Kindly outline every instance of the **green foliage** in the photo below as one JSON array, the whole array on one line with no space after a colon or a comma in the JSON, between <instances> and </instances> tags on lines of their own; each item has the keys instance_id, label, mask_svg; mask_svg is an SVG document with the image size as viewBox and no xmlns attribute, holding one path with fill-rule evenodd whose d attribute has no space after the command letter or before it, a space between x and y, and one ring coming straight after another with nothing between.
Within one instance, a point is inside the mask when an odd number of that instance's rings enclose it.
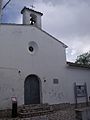
<instances>
[{"instance_id":1,"label":"green foliage","mask_svg":"<svg viewBox=\"0 0 90 120\"><path fill-rule=\"evenodd\" d=\"M87 52L78 56L77 57L76 61L75 62L75 63L83 65L90 65L90 52Z\"/></svg>"}]
</instances>

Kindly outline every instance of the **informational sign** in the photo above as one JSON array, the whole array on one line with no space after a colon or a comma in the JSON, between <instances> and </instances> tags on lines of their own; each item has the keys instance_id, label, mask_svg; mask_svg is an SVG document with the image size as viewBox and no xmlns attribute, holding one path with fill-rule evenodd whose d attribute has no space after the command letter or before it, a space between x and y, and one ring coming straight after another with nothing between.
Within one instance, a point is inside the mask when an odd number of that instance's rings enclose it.
<instances>
[{"instance_id":1,"label":"informational sign","mask_svg":"<svg viewBox=\"0 0 90 120\"><path fill-rule=\"evenodd\" d=\"M88 107L88 100L87 87L86 83L85 83L82 85L77 85L75 82L74 84L74 88L75 102L75 108L77 108L77 103L79 98L85 97L86 99L86 104ZM83 102L84 102L84 101L83 100Z\"/></svg>"},{"instance_id":2,"label":"informational sign","mask_svg":"<svg viewBox=\"0 0 90 120\"><path fill-rule=\"evenodd\" d=\"M85 85L76 85L76 87L77 97L85 97L86 95L86 90Z\"/></svg>"}]
</instances>

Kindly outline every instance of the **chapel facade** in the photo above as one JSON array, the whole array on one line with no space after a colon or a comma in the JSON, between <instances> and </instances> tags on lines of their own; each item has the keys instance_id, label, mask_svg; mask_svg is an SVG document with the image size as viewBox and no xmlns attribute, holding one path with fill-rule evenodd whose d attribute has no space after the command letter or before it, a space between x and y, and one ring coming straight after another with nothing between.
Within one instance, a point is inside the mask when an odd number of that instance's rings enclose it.
<instances>
[{"instance_id":1,"label":"chapel facade","mask_svg":"<svg viewBox=\"0 0 90 120\"><path fill-rule=\"evenodd\" d=\"M42 29L42 22L41 18L43 14L34 10L24 7L21 12L23 20L23 24L0 24L0 96L1 94L0 101L0 109L6 108L10 108L11 106L11 99L12 97L16 97L18 102L18 105L27 104L25 105L34 104L44 104L46 103L51 104L70 103L74 103L78 98L78 102L87 102L89 101L90 91L90 79L89 81L90 75L90 67L88 66L83 66L75 64L70 62L66 62L66 54L65 49L68 47L64 43L54 37ZM77 97L75 97L76 93L77 91Z\"/></svg>"}]
</instances>

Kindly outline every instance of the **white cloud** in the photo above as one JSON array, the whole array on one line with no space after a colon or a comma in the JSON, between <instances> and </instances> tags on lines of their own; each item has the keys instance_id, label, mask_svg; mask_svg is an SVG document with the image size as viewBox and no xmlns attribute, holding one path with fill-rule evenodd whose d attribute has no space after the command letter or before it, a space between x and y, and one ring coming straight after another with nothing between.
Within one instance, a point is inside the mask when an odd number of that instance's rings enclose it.
<instances>
[{"instance_id":1,"label":"white cloud","mask_svg":"<svg viewBox=\"0 0 90 120\"><path fill-rule=\"evenodd\" d=\"M90 41L89 43L90 37L90 16L89 12L90 10L90 6L85 2L83 2L79 4L75 4L72 6L65 4L59 4L54 6L53 4L49 2L50 3L44 4L45 3L40 3L36 5L38 10L43 11L45 15L43 17L43 28L50 33L60 40L67 44L69 47L69 49L67 51L67 60L74 61L75 61L77 55L79 55L90 50Z\"/></svg>"}]
</instances>

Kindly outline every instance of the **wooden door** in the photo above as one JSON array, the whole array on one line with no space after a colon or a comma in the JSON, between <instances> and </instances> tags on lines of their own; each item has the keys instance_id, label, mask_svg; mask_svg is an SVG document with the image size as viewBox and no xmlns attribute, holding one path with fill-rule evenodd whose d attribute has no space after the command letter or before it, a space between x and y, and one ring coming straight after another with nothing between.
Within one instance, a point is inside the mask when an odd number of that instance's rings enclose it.
<instances>
[{"instance_id":1,"label":"wooden door","mask_svg":"<svg viewBox=\"0 0 90 120\"><path fill-rule=\"evenodd\" d=\"M31 75L27 77L25 81L24 90L24 92L25 104L29 105L27 104L40 104L40 86L38 77L34 75Z\"/></svg>"}]
</instances>

